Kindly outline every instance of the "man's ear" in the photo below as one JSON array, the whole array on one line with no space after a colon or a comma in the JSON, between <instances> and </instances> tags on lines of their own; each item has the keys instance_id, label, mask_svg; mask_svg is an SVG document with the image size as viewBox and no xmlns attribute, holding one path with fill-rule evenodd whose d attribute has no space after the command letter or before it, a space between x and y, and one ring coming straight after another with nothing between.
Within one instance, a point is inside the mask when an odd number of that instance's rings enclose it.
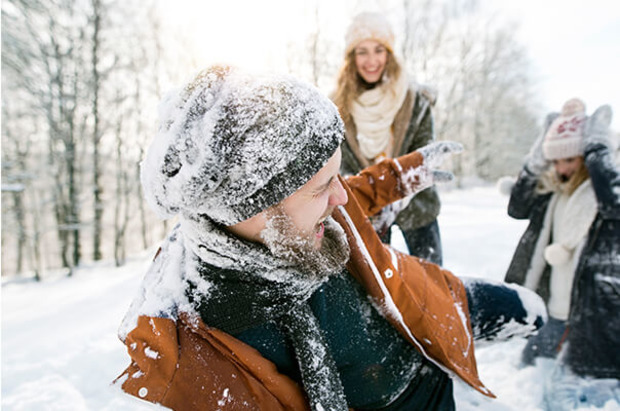
<instances>
[{"instance_id":1,"label":"man's ear","mask_svg":"<svg viewBox=\"0 0 620 411\"><path fill-rule=\"evenodd\" d=\"M246 240L263 244L263 240L260 234L265 227L266 226L268 209L267 209L246 220L230 226L226 226L227 230L237 236Z\"/></svg>"}]
</instances>

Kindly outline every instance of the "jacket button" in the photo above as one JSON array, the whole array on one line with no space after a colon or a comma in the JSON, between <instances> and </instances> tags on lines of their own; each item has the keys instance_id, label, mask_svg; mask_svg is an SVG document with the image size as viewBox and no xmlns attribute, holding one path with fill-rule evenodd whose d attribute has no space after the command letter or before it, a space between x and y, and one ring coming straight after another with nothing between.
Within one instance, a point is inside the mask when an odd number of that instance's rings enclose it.
<instances>
[{"instance_id":1,"label":"jacket button","mask_svg":"<svg viewBox=\"0 0 620 411\"><path fill-rule=\"evenodd\" d=\"M148 393L148 389L145 387L143 387L139 389L138 393L139 397L144 398Z\"/></svg>"}]
</instances>

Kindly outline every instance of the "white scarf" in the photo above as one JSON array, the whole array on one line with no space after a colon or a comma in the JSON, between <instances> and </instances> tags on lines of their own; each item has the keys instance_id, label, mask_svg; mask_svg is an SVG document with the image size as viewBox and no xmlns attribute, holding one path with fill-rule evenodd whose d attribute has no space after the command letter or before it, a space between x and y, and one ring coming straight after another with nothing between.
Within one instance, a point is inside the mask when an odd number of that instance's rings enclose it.
<instances>
[{"instance_id":1,"label":"white scarf","mask_svg":"<svg viewBox=\"0 0 620 411\"><path fill-rule=\"evenodd\" d=\"M530 266L525 278L525 286L533 290L537 288L545 267L547 263L544 256L544 250L550 243L552 228L552 224L559 224L566 229L560 238L553 239L555 243L559 243L566 249L570 251L573 257L573 271L575 268L581 253L581 249L587 236L590 227L596 217L598 210L596 199L590 178L583 183L572 193L561 220L553 223L553 215L560 193L556 192L551 198L546 210L542 226L533 253Z\"/></svg>"},{"instance_id":2,"label":"white scarf","mask_svg":"<svg viewBox=\"0 0 620 411\"><path fill-rule=\"evenodd\" d=\"M351 111L357 130L357 137L361 153L368 159L372 160L386 150L392 137L391 128L395 116L405 100L408 88L408 81L405 73L401 73L401 75L393 81L389 80L374 88L363 92L352 104Z\"/></svg>"}]
</instances>

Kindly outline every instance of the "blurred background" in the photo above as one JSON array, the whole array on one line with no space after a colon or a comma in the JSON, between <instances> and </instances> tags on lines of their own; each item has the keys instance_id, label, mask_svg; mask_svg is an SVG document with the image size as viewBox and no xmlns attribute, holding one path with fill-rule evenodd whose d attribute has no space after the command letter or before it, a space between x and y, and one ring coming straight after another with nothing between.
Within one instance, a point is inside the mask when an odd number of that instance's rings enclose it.
<instances>
[{"instance_id":1,"label":"blurred background","mask_svg":"<svg viewBox=\"0 0 620 411\"><path fill-rule=\"evenodd\" d=\"M337 1L319 0L259 0L197 1L183 0L2 0L2 91L2 275L39 279L53 272L71 275L75 267L101 260L112 260L120 267L129 256L157 244L173 223L159 221L143 202L139 178L139 163L157 126L157 104L166 91L191 79L201 69L213 63L228 63L250 70L289 73L313 83L327 95L335 86L336 76L343 61L344 35L351 18L360 11L382 11L394 26L396 51L414 80L437 89L438 99L434 112L437 139L462 141L466 151L452 160L457 186L493 182L503 175L516 175L548 112L559 110L566 99L577 96L585 100L589 114L602 103L620 111L620 10L613 0L568 1L434 0ZM611 126L618 132L618 113Z\"/></svg>"}]
</instances>

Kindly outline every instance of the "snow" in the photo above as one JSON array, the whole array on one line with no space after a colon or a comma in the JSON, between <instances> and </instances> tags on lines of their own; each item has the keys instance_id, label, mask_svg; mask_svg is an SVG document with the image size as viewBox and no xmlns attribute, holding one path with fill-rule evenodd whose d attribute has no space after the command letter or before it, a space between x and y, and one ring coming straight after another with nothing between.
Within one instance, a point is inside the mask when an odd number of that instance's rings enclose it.
<instances>
[{"instance_id":1,"label":"snow","mask_svg":"<svg viewBox=\"0 0 620 411\"><path fill-rule=\"evenodd\" d=\"M73 279L48 275L41 284L25 280L2 278L2 348L1 352L2 378L2 410L161 410L165 408L128 396L110 384L129 363L124 345L118 340L117 330L132 300L139 291L142 278L146 272L156 249L156 244L153 249L134 257L125 267L115 268L111 262L76 269ZM513 220L506 215L507 197L501 195L495 187L478 187L464 190L441 191L442 209L439 220L443 243L445 266L458 275L502 280L518 239L525 228L526 222ZM466 385L457 381L454 388L458 411L531 411L542 410L544 380L553 370L549 361L539 361L535 367L518 368L517 361L526 340L517 338L509 342L475 347L481 379L498 398L494 400L486 398ZM603 410L620 410L618 402L609 401ZM221 400L229 400L232 393L227 393Z\"/></svg>"},{"instance_id":2,"label":"snow","mask_svg":"<svg viewBox=\"0 0 620 411\"><path fill-rule=\"evenodd\" d=\"M333 103L317 89L290 76L272 74L258 75L223 66L214 66L202 72L183 89L170 92L159 106L160 127L151 144L141 165L141 180L148 203L164 219L180 213L184 215L204 214L221 224L233 225L278 202L275 197L283 198L291 194L288 190L315 173L290 173L293 165L301 171L317 170L329 160L324 156L338 145L342 137L342 124L338 119L337 110ZM267 185L276 183L281 192L273 193L263 191Z\"/></svg>"}]
</instances>

